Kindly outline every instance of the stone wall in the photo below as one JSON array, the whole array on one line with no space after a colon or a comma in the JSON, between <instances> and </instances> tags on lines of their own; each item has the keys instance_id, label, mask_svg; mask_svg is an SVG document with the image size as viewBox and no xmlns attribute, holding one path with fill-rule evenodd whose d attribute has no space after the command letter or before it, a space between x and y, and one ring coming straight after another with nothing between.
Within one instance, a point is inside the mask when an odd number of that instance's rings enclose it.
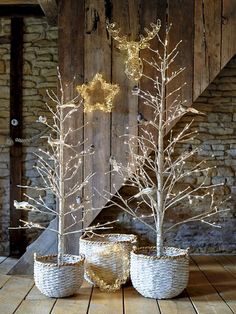
<instances>
[{"instance_id":1,"label":"stone wall","mask_svg":"<svg viewBox=\"0 0 236 314\"><path fill-rule=\"evenodd\" d=\"M36 122L37 119L40 115L47 116L48 112L45 105L46 98L46 89L56 89L57 83L56 69L58 64L57 41L58 32L56 27L49 27L45 19L24 18L24 43L23 60L24 58L23 77L23 138L28 140L23 142L23 185L39 184L39 177L36 171L33 167L38 160L34 154L39 146L44 145L42 140L36 137L44 131L41 124ZM0 151L0 234L0 255L7 255L9 252L9 235L8 228L10 224L9 215L9 147L6 143L6 137L9 137L9 75L10 45L1 45L0 46ZM35 214L30 216L30 220L36 220L43 224L47 225L50 217ZM39 231L31 229L26 231L27 239L30 243L37 235ZM3 20L4 34L10 33L10 20ZM51 194L44 195L47 204L54 206L54 200ZM32 140L29 139L34 136L37 136ZM30 191L24 190L27 194ZM32 190L30 192L32 196Z\"/></svg>"},{"instance_id":2,"label":"stone wall","mask_svg":"<svg viewBox=\"0 0 236 314\"><path fill-rule=\"evenodd\" d=\"M193 149L199 146L200 152L188 162L187 166L192 166L202 160L207 159L207 166L212 167L217 166L210 171L207 177L206 184L212 184L225 183L225 185L215 189L216 193L215 198L226 198L231 195L232 199L223 206L228 207L232 210L220 214L215 220L223 228L214 228L206 224L199 222L194 222L179 226L167 233L165 238L166 244L185 248L190 247L192 252L210 253L215 252L225 252L229 253L236 252L236 211L235 207L236 195L236 182L235 178L236 166L236 56L221 72L214 81L194 104L195 108L206 114L197 116L188 114L184 116L174 128L174 132L180 131L185 125L194 119L190 131L199 131L194 140L184 143L178 145L175 150L175 155L189 148ZM142 245L155 242L155 235L143 225L133 219L127 214L114 207L103 210L97 217L95 222L111 221L118 218L119 222L111 232L125 232L138 234ZM202 202L195 207L187 202L177 207L168 214L166 225L167 227L183 218L187 218L190 214L199 213L204 208L208 208L206 203ZM191 177L186 180L189 185L196 186L204 180L204 174L200 173L195 177ZM122 193L130 195L130 191L124 188Z\"/></svg>"},{"instance_id":3,"label":"stone wall","mask_svg":"<svg viewBox=\"0 0 236 314\"><path fill-rule=\"evenodd\" d=\"M39 116L45 116L49 119L51 115L45 104L48 100L45 90L56 90L57 86L57 76L58 54L57 43L58 31L56 27L49 27L44 19L24 18L25 27L24 32L24 49L23 53L24 63L23 74L24 72L23 83L23 120L24 118L23 138L27 139L44 132L45 128L42 124L36 122ZM45 140L41 139L37 139L23 145L23 185L40 185L40 179L39 175L34 167L37 163L37 158L34 153L45 145ZM29 220L39 223L46 226L51 216L38 214L30 214ZM38 235L41 231L37 229L31 229L26 231L28 243L32 242ZM49 193L45 194L41 193L49 207L54 205L54 197ZM38 191L26 189L24 192L30 194L31 198L39 195Z\"/></svg>"},{"instance_id":4,"label":"stone wall","mask_svg":"<svg viewBox=\"0 0 236 314\"><path fill-rule=\"evenodd\" d=\"M9 250L9 234L8 229L10 220L9 201L9 188L10 184L9 179L9 147L6 142L6 140L9 135L9 121L10 117L9 106L9 95L10 77L9 73L10 45L8 44L1 44L0 47L0 254L8 254ZM1 33L8 35L10 34L10 19L5 19L1 25Z\"/></svg>"}]
</instances>

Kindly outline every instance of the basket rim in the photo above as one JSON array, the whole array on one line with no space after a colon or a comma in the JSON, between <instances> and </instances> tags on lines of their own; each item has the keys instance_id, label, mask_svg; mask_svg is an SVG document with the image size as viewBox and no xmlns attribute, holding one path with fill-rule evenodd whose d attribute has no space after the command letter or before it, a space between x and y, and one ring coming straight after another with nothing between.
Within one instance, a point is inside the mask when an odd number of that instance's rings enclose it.
<instances>
[{"instance_id":1,"label":"basket rim","mask_svg":"<svg viewBox=\"0 0 236 314\"><path fill-rule=\"evenodd\" d=\"M153 260L175 260L183 258L188 258L189 256L189 252L188 254L189 248L185 249L181 249L176 247L166 246L164 246L164 248L173 249L180 252L180 254L178 255L171 255L169 256L165 255L158 257L145 254L146 253L157 250L156 249L156 246L149 246L145 247L135 247L131 252L131 257Z\"/></svg>"},{"instance_id":2,"label":"basket rim","mask_svg":"<svg viewBox=\"0 0 236 314\"><path fill-rule=\"evenodd\" d=\"M125 240L109 241L98 241L94 239L91 238L94 237L93 233L91 237L90 237L85 233L80 237L80 241L85 242L88 244L95 244L99 245L106 244L123 243L132 243L132 244L136 243L138 239L136 235L132 234L126 234L114 233L104 234L99 234L99 236L101 235L101 237L106 238L106 237L123 236L128 238ZM128 240L129 237L132 240ZM94 235L97 236L98 238L98 235Z\"/></svg>"},{"instance_id":3,"label":"basket rim","mask_svg":"<svg viewBox=\"0 0 236 314\"><path fill-rule=\"evenodd\" d=\"M55 258L57 258L58 254L44 255L37 255L37 253L34 253L34 262L43 264L44 266L48 267L52 267L56 268L64 266L79 266L83 264L85 259L85 255L80 253L79 255L63 254L63 257L70 257L79 258L79 260L78 261L70 262L63 262L60 266L56 263L54 263L50 262L50 259Z\"/></svg>"}]
</instances>

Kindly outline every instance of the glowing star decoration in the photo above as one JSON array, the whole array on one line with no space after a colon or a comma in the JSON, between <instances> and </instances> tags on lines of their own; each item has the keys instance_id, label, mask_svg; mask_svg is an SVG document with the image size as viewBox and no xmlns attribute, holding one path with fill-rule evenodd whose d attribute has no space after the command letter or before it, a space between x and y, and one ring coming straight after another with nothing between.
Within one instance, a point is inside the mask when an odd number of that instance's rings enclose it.
<instances>
[{"instance_id":1,"label":"glowing star decoration","mask_svg":"<svg viewBox=\"0 0 236 314\"><path fill-rule=\"evenodd\" d=\"M140 50L150 47L148 42L156 36L161 28L161 23L159 19L156 24L151 23L152 30L145 29L147 36L140 35L140 39L138 42L134 41L127 41L127 36L120 37L119 33L120 30L115 23L110 23L112 24L107 23L107 29L109 33L119 44L117 47L121 50L127 50L127 59L125 62L125 73L129 79L135 81L139 81L142 75L143 71L143 64L139 56Z\"/></svg>"},{"instance_id":2,"label":"glowing star decoration","mask_svg":"<svg viewBox=\"0 0 236 314\"><path fill-rule=\"evenodd\" d=\"M92 80L88 84L84 84L80 86L77 86L77 90L81 95L81 96L84 100L84 112L91 112L96 110L100 110L106 112L111 112L111 111L113 107L113 100L120 90L118 85L116 84L111 84L106 82L103 78L101 74L97 73Z\"/></svg>"}]
</instances>

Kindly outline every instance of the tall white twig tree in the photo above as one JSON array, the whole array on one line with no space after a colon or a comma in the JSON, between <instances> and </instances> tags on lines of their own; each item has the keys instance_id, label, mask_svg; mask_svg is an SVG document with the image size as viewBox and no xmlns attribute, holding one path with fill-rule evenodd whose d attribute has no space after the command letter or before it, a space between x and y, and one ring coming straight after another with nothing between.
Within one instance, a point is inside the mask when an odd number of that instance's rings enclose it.
<instances>
[{"instance_id":1,"label":"tall white twig tree","mask_svg":"<svg viewBox=\"0 0 236 314\"><path fill-rule=\"evenodd\" d=\"M216 227L221 227L208 219L216 214L223 209L219 209L222 202L217 201L215 195L215 187L218 185L208 185L207 182L208 173L211 168L206 166L205 160L196 164L190 169L186 169L186 160L198 152L198 148L185 151L177 157L174 153L176 144L187 139L192 139L195 132L191 132L190 129L192 122L186 124L179 134L174 134L173 130L170 131L169 140L164 140L168 129L169 131L174 123L186 113L190 112L198 114L203 114L192 107L187 107L185 103L181 99L180 92L183 86L179 86L171 91L171 82L177 78L184 70L184 68L180 68L171 73L169 69L178 54L178 47L180 42L176 45L172 51L168 51L169 47L168 39L169 35L170 27L166 29L164 41L157 32L156 36L160 49L156 49L149 48L155 56L152 60L144 60L148 66L152 67L156 73L154 77L147 76L144 71L144 77L149 81L152 86L149 90L143 90L136 87L133 91L142 101L144 106L151 108L153 113L151 119L147 120L140 112L137 117L139 129L139 135L127 135L126 143L128 146L130 154L130 159L127 165L117 162L116 158L112 156L110 160L112 167L112 172L116 173L124 179L123 185L135 187L137 192L134 196L127 199L114 187L115 192L114 195L105 190L105 198L110 201L110 205L115 205L130 214L149 228L156 233L156 238L157 256L163 255L163 234L178 225L188 222L197 221L201 221ZM163 230L165 216L167 212L182 202L189 202L192 209L192 203L203 199L208 200L209 204L208 209L186 219L180 222L174 224L166 230ZM201 184L194 187L189 185L183 188L178 188L178 184L187 177L195 175L200 172L205 178ZM176 193L176 186L178 190Z\"/></svg>"},{"instance_id":2,"label":"tall white twig tree","mask_svg":"<svg viewBox=\"0 0 236 314\"><path fill-rule=\"evenodd\" d=\"M36 186L21 186L22 188L33 189L39 192L38 198L31 197L29 194L24 194L26 201L19 202L14 200L14 205L16 208L43 214L51 214L58 217L58 230L54 229L48 229L58 234L58 266L62 263L65 250L65 245L64 240L66 236L73 233L77 233L99 229L107 229L110 222L89 227L82 226L89 211L94 210L89 207L90 199L84 195L84 188L95 173L88 174L83 180L79 180L79 172L83 164L84 159L87 158L94 153L94 148L92 144L88 149L84 150L87 139L79 141L75 144L71 144L71 137L74 138L78 137L78 133L83 132L84 125L74 129L70 126L69 119L78 111L82 104L78 96L68 101L65 94L66 86L63 86L62 78L58 69L59 93L59 97L52 91L47 93L50 99L55 104L52 106L46 103L47 109L52 113L52 123L43 116L39 117L38 122L46 126L49 130L50 134L43 137L47 139L48 149L39 149L39 153L36 153L38 160L36 168L42 180L42 185ZM51 192L54 196L57 202L57 209L49 207L45 201L40 195L40 191ZM17 228L33 228L46 229L46 227L30 221L21 220L22 225ZM69 225L65 225L69 215L71 219ZM79 228L74 231L74 227Z\"/></svg>"}]
</instances>

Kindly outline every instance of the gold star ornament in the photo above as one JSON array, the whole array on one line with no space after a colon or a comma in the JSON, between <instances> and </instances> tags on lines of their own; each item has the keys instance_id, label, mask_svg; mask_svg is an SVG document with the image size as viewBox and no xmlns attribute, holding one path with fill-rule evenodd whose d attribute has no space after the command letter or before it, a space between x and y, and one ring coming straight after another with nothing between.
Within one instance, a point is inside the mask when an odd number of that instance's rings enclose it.
<instances>
[{"instance_id":1,"label":"gold star ornament","mask_svg":"<svg viewBox=\"0 0 236 314\"><path fill-rule=\"evenodd\" d=\"M88 84L84 84L77 86L77 90L80 94L81 96L84 100L84 112L91 112L96 110L100 110L106 112L111 112L111 111L113 107L113 100L114 98L118 93L120 89L118 85L116 84L111 84L106 82L103 78L101 74L97 73L92 80Z\"/></svg>"}]
</instances>

